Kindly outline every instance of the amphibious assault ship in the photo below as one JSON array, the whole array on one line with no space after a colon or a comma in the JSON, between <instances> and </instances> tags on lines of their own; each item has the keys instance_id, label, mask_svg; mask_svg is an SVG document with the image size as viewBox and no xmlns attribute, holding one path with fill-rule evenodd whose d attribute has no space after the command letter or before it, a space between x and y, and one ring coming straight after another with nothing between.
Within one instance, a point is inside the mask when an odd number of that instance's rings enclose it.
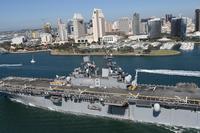
<instances>
[{"instance_id":1,"label":"amphibious assault ship","mask_svg":"<svg viewBox=\"0 0 200 133\"><path fill-rule=\"evenodd\" d=\"M169 126L177 126L189 128L195 128L200 129L200 90L196 84L190 83L178 83L174 86L173 86L138 84L137 81L138 72L151 72L159 74L163 73L171 75L169 74L200 77L200 72L167 70L150 70L136 69L135 80L132 80L132 76L125 72L113 61L112 56L105 56L105 63L101 69L87 56L83 57L83 62L80 67L74 69L74 71L68 76L58 76L54 79L36 78L12 77L7 77L0 80L0 93L13 101L19 102L26 105L62 112L91 115L120 119L130 120L138 122L143 122L168 125Z\"/></svg>"}]
</instances>

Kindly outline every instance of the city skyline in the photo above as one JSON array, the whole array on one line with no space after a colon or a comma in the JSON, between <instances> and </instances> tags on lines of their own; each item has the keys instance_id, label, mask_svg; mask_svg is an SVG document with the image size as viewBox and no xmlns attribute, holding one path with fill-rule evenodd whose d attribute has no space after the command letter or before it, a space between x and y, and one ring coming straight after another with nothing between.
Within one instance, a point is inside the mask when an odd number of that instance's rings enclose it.
<instances>
[{"instance_id":1,"label":"city skyline","mask_svg":"<svg viewBox=\"0 0 200 133\"><path fill-rule=\"evenodd\" d=\"M172 14L177 17L180 13L183 16L194 18L195 9L200 7L200 0L195 0L191 3L190 1L186 0L182 0L181 3L177 0L170 0L166 1L156 0L150 1L146 0L140 1L138 0L132 1L112 0L108 1L104 0L100 1L94 1L88 0L84 1L80 0L73 1L65 0L60 0L59 2L55 0L45 0L41 1L37 0L26 2L28 1L22 0L14 1L8 0L4 0L0 5L0 10L1 12L0 17L3 18L0 22L0 31L13 30L17 30L27 28L38 28L42 26L46 22L51 22L55 27L57 18L61 18L65 23L68 19L72 19L74 13L81 13L86 21L90 20L92 17L92 12L94 8L99 8L103 10L106 19L111 21L119 19L121 17L131 17L135 11L136 12L139 13L141 17L139 18L144 18L153 16L160 17L165 16L165 14Z\"/></svg>"}]
</instances>

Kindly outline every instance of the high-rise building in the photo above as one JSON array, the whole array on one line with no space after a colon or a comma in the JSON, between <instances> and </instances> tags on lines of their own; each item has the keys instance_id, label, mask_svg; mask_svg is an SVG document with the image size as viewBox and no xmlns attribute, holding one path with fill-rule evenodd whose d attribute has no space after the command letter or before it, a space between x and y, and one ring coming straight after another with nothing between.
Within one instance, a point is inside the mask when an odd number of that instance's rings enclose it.
<instances>
[{"instance_id":1,"label":"high-rise building","mask_svg":"<svg viewBox=\"0 0 200 133\"><path fill-rule=\"evenodd\" d=\"M173 17L173 15L171 14L166 14L165 17L165 22L171 22L171 21Z\"/></svg>"},{"instance_id":2,"label":"high-rise building","mask_svg":"<svg viewBox=\"0 0 200 133\"><path fill-rule=\"evenodd\" d=\"M108 21L105 21L105 32L107 33L112 32L112 23Z\"/></svg>"},{"instance_id":3,"label":"high-rise building","mask_svg":"<svg viewBox=\"0 0 200 133\"><path fill-rule=\"evenodd\" d=\"M122 17L124 18L120 18L118 22L119 22L118 25L119 23L118 27L120 32L122 32L126 34L127 35L128 35L130 30L129 25L129 18L127 17Z\"/></svg>"},{"instance_id":4,"label":"high-rise building","mask_svg":"<svg viewBox=\"0 0 200 133\"><path fill-rule=\"evenodd\" d=\"M140 24L140 34L148 34L148 22L149 18L145 18L147 19L141 19Z\"/></svg>"},{"instance_id":5,"label":"high-rise building","mask_svg":"<svg viewBox=\"0 0 200 133\"><path fill-rule=\"evenodd\" d=\"M93 29L92 24L92 20L88 20L90 21L86 23L86 34L88 35L92 35L93 33L92 27Z\"/></svg>"},{"instance_id":6,"label":"high-rise building","mask_svg":"<svg viewBox=\"0 0 200 133\"><path fill-rule=\"evenodd\" d=\"M67 25L67 31L69 35L72 35L74 30L73 27L73 20L68 20Z\"/></svg>"},{"instance_id":7,"label":"high-rise building","mask_svg":"<svg viewBox=\"0 0 200 133\"><path fill-rule=\"evenodd\" d=\"M195 31L200 31L200 9L196 9L195 12Z\"/></svg>"},{"instance_id":8,"label":"high-rise building","mask_svg":"<svg viewBox=\"0 0 200 133\"><path fill-rule=\"evenodd\" d=\"M45 23L43 27L44 29L45 34L46 33L50 33L51 35L51 29L52 31L51 27L51 24L49 23Z\"/></svg>"},{"instance_id":9,"label":"high-rise building","mask_svg":"<svg viewBox=\"0 0 200 133\"><path fill-rule=\"evenodd\" d=\"M119 21L114 21L112 25L112 30L115 32L119 30Z\"/></svg>"},{"instance_id":10,"label":"high-rise building","mask_svg":"<svg viewBox=\"0 0 200 133\"><path fill-rule=\"evenodd\" d=\"M187 22L187 19L184 17L180 17L176 18L172 18L171 25L171 36L183 38L181 39L184 39L186 35Z\"/></svg>"},{"instance_id":11,"label":"high-rise building","mask_svg":"<svg viewBox=\"0 0 200 133\"><path fill-rule=\"evenodd\" d=\"M133 35L137 35L140 34L140 17L138 13L134 13L133 15L132 26Z\"/></svg>"},{"instance_id":12,"label":"high-rise building","mask_svg":"<svg viewBox=\"0 0 200 133\"><path fill-rule=\"evenodd\" d=\"M161 22L160 18L156 18L148 20L148 37L152 39L157 38L159 38L161 35Z\"/></svg>"},{"instance_id":13,"label":"high-rise building","mask_svg":"<svg viewBox=\"0 0 200 133\"><path fill-rule=\"evenodd\" d=\"M58 34L60 41L68 41L68 37L67 33L66 24L61 21L63 20L59 19L58 20Z\"/></svg>"},{"instance_id":14,"label":"high-rise building","mask_svg":"<svg viewBox=\"0 0 200 133\"><path fill-rule=\"evenodd\" d=\"M74 37L75 40L79 38L80 37L84 36L85 34L85 26L84 19L81 14L77 13L75 13L73 17L73 31L74 29L73 33Z\"/></svg>"},{"instance_id":15,"label":"high-rise building","mask_svg":"<svg viewBox=\"0 0 200 133\"><path fill-rule=\"evenodd\" d=\"M100 41L105 34L105 19L103 13L101 9L94 9L92 16L93 30L93 37L95 42L96 42Z\"/></svg>"}]
</instances>

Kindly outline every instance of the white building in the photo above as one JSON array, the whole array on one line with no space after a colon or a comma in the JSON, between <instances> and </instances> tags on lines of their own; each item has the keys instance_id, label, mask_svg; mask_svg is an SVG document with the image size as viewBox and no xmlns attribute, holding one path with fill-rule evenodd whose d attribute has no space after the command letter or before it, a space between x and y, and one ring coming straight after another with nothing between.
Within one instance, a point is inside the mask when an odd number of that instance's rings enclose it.
<instances>
[{"instance_id":1,"label":"white building","mask_svg":"<svg viewBox=\"0 0 200 133\"><path fill-rule=\"evenodd\" d=\"M144 40L148 39L148 35L135 35L133 36L129 36L129 39L133 41L137 41Z\"/></svg>"},{"instance_id":2,"label":"white building","mask_svg":"<svg viewBox=\"0 0 200 133\"><path fill-rule=\"evenodd\" d=\"M144 21L143 23L141 20L140 27L140 34L148 34L148 23Z\"/></svg>"},{"instance_id":3,"label":"white building","mask_svg":"<svg viewBox=\"0 0 200 133\"><path fill-rule=\"evenodd\" d=\"M79 38L85 35L85 30L84 19L81 14L77 13L75 13L73 17L73 25L74 33L73 31L75 41Z\"/></svg>"},{"instance_id":4,"label":"white building","mask_svg":"<svg viewBox=\"0 0 200 133\"><path fill-rule=\"evenodd\" d=\"M18 44L16 45L23 44L26 40L25 36L18 36L20 37L16 37L11 40L12 42L12 44Z\"/></svg>"},{"instance_id":5,"label":"white building","mask_svg":"<svg viewBox=\"0 0 200 133\"><path fill-rule=\"evenodd\" d=\"M195 31L195 24L193 23L191 18L186 18L187 20L187 26L186 33L191 33Z\"/></svg>"},{"instance_id":6,"label":"white building","mask_svg":"<svg viewBox=\"0 0 200 133\"><path fill-rule=\"evenodd\" d=\"M163 22L163 24L161 28L161 32L164 33L170 34L171 32L171 22L169 21L165 22Z\"/></svg>"},{"instance_id":7,"label":"white building","mask_svg":"<svg viewBox=\"0 0 200 133\"><path fill-rule=\"evenodd\" d=\"M119 21L114 21L112 25L112 30L114 31L118 31L119 29Z\"/></svg>"},{"instance_id":8,"label":"white building","mask_svg":"<svg viewBox=\"0 0 200 133\"><path fill-rule=\"evenodd\" d=\"M103 13L101 9L94 9L92 16L93 30L93 38L95 39L92 39L96 42L100 41L105 34L105 19Z\"/></svg>"},{"instance_id":9,"label":"white building","mask_svg":"<svg viewBox=\"0 0 200 133\"><path fill-rule=\"evenodd\" d=\"M121 38L121 37L117 35L106 35L108 36L103 36L102 41L106 43L112 43L110 44L117 43Z\"/></svg>"},{"instance_id":10,"label":"white building","mask_svg":"<svg viewBox=\"0 0 200 133\"><path fill-rule=\"evenodd\" d=\"M61 20L62 19L58 19L58 32L59 40L62 41L68 41L67 31L66 27L66 23L65 25Z\"/></svg>"},{"instance_id":11,"label":"white building","mask_svg":"<svg viewBox=\"0 0 200 133\"><path fill-rule=\"evenodd\" d=\"M118 26L119 30L120 31L128 35L130 30L129 25L130 27L129 18L127 17L122 17L124 18L120 18L119 21L119 28Z\"/></svg>"},{"instance_id":12,"label":"white building","mask_svg":"<svg viewBox=\"0 0 200 133\"><path fill-rule=\"evenodd\" d=\"M112 23L108 21L105 21L105 32L107 32L105 33L112 32Z\"/></svg>"},{"instance_id":13,"label":"white building","mask_svg":"<svg viewBox=\"0 0 200 133\"><path fill-rule=\"evenodd\" d=\"M48 33L43 33L40 35L41 39L41 43L45 45L47 44L51 44L52 42L52 35Z\"/></svg>"},{"instance_id":14,"label":"white building","mask_svg":"<svg viewBox=\"0 0 200 133\"><path fill-rule=\"evenodd\" d=\"M84 36L76 39L75 42L78 43L85 43L83 44L88 43L92 43L93 41L93 35L86 35L88 36Z\"/></svg>"}]
</instances>

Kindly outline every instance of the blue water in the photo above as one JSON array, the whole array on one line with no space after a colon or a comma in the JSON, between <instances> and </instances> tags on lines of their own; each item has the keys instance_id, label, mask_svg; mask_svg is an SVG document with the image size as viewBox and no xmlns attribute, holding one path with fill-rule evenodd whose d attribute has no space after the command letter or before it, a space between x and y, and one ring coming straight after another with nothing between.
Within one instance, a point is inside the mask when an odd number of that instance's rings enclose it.
<instances>
[{"instance_id":1,"label":"blue water","mask_svg":"<svg viewBox=\"0 0 200 133\"><path fill-rule=\"evenodd\" d=\"M152 133L165 133L170 131L164 128L153 125L114 120L102 118L98 118L86 116L79 116L48 111L36 108L29 107L16 103L14 103L6 99L1 97L0 100L0 133L27 133L25 132L34 133L93 133L91 132L100 133L139 133L139 132L143 133L147 132ZM41 53L17 54L10 54L0 55L0 77L13 76L21 76L36 77L53 78L57 75L68 75L74 68L79 66L82 60L82 56L53 56L46 52ZM200 71L200 47L191 52L186 52L182 54L177 56L155 57L143 57L121 56L116 56L115 59L118 64L127 72L131 74L134 78L135 73L135 69L139 68L148 69L163 69L186 70L191 70ZM200 82L199 78L161 75L140 73L139 76L139 83L162 84L174 85L178 82L194 82L200 86ZM97 65L102 66L104 59L100 56L92 56L92 59L95 60ZM10 67L6 66L2 66L2 64L22 64L22 66ZM30 61L33 55L36 63L31 65ZM186 132L198 132L195 130L186 130Z\"/></svg>"},{"instance_id":2,"label":"blue water","mask_svg":"<svg viewBox=\"0 0 200 133\"><path fill-rule=\"evenodd\" d=\"M79 66L82 60L82 56L53 56L46 52L41 53L27 54L9 54L0 56L0 64L23 64L23 66L15 67L0 67L0 77L13 76L17 76L40 77L53 78L57 75L68 75L74 68ZM134 77L135 73L135 69L141 68L146 69L162 69L185 70L189 70L200 71L200 46L197 49L191 52L186 52L176 56L156 57L143 57L121 56L116 56L114 60L125 70L123 71L130 73ZM175 85L178 82L194 82L200 86L200 82L199 78L191 77L173 76L153 74L139 73L138 83L161 84ZM92 56L92 58L96 63L97 65L102 66L104 60L102 56ZM37 62L34 64L29 63L33 55Z\"/></svg>"}]
</instances>

